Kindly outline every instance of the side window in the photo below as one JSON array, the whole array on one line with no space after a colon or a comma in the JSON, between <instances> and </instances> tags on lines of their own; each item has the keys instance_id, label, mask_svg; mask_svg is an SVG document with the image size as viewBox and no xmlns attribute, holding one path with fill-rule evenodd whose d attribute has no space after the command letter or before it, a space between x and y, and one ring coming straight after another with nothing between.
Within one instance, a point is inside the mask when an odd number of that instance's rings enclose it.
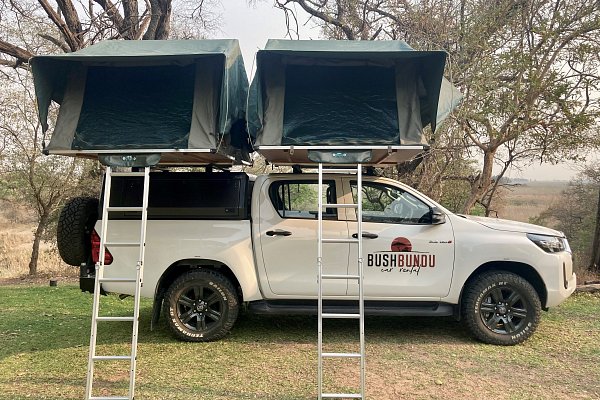
<instances>
[{"instance_id":1,"label":"side window","mask_svg":"<svg viewBox=\"0 0 600 400\"><path fill-rule=\"evenodd\" d=\"M363 222L370 222L391 223L410 224L427 224L431 222L431 216L430 207L419 199L408 192L395 187L377 183L363 182ZM357 185L355 180L351 184L354 203L357 203Z\"/></svg>"},{"instance_id":2,"label":"side window","mask_svg":"<svg viewBox=\"0 0 600 400\"><path fill-rule=\"evenodd\" d=\"M317 219L318 213L318 191L319 189L317 181L281 181L271 184L269 190L269 194L274 207L282 218ZM335 181L325 181L323 185L323 203L336 203ZM323 210L323 219L337 219L337 209L333 208L328 208Z\"/></svg>"}]
</instances>

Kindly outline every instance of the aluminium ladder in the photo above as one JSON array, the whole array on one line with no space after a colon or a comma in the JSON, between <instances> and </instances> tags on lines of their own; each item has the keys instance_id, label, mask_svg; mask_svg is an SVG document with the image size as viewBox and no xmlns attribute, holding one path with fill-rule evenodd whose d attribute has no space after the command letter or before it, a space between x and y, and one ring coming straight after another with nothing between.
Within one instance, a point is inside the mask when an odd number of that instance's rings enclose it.
<instances>
[{"instance_id":1,"label":"aluminium ladder","mask_svg":"<svg viewBox=\"0 0 600 400\"><path fill-rule=\"evenodd\" d=\"M146 165L143 172L114 172L111 167L107 165L105 174L104 191L104 198L102 208L102 229L100 237L100 250L96 269L91 328L90 343L85 400L133 400L134 396L138 337L140 298L140 293L143 282L143 271L145 251L147 216L149 191L150 167ZM122 361L130 361L128 396L110 396L106 397L92 396L92 391L94 376L94 364L98 361ZM101 282L135 283L134 307L133 316L119 317L109 317L99 316ZM129 355L96 355L97 331L98 322L106 321L121 321L132 322L131 351ZM132 247L139 247L139 256L136 266L136 276L131 278L104 278L104 264L106 248L111 246ZM107 242L109 212L141 212L140 242ZM142 206L134 207L116 207L110 206L111 182L114 176L122 177L143 176L143 193Z\"/></svg>"},{"instance_id":2,"label":"aluminium ladder","mask_svg":"<svg viewBox=\"0 0 600 400\"><path fill-rule=\"evenodd\" d=\"M318 399L336 398L345 399L365 399L365 341L364 322L363 259L363 248L362 239L363 235L362 222L362 165L357 163L356 168L330 169L331 171L355 174L357 179L357 199L356 204L323 204L323 163L318 163L318 234L317 238L318 244L317 264L318 270ZM323 360L327 358L341 358L360 359L360 393L323 393ZM351 353L323 352L323 319L357 319L359 323L359 352ZM323 313L323 281L328 279L357 280L359 290L358 301L358 313ZM349 243L358 245L358 275L338 274L325 274L323 262L323 245L330 243ZM356 208L357 226L357 234L350 238L343 239L337 238L323 238L323 208Z\"/></svg>"}]
</instances>

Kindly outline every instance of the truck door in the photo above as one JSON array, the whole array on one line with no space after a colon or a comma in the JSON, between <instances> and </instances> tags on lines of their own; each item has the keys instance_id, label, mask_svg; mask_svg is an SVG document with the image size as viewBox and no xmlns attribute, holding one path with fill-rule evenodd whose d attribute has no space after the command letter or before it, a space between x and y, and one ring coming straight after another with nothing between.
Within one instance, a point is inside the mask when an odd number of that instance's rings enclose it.
<instances>
[{"instance_id":1,"label":"truck door","mask_svg":"<svg viewBox=\"0 0 600 400\"><path fill-rule=\"evenodd\" d=\"M288 296L317 297L317 235L318 179L292 178L265 182L260 195L260 214L259 230L263 267L271 293L276 296ZM323 245L323 255L324 273L341 274L348 274L348 264L349 244L336 244ZM346 211L333 208L324 210L323 234L325 238L348 238L348 225L344 218L338 218L338 214ZM329 280L324 282L324 295L345 295L348 284L346 280ZM342 184L338 177L324 180L323 192L328 203L338 203L336 183ZM261 279L265 291L264 279Z\"/></svg>"},{"instance_id":2,"label":"truck door","mask_svg":"<svg viewBox=\"0 0 600 400\"><path fill-rule=\"evenodd\" d=\"M450 222L435 225L431 223L431 207L425 200L418 197L418 193L413 193L386 182L375 182L363 181L363 238L364 284L365 296L373 298L437 298L446 296L450 290L454 261L454 234ZM351 246L349 259L350 273L357 273L357 246ZM352 202L357 202L357 181L345 180L346 193L351 192ZM358 294L358 288L356 283L350 283L349 294ZM356 222L349 222L351 236L356 231ZM355 214L352 220L356 221Z\"/></svg>"}]
</instances>

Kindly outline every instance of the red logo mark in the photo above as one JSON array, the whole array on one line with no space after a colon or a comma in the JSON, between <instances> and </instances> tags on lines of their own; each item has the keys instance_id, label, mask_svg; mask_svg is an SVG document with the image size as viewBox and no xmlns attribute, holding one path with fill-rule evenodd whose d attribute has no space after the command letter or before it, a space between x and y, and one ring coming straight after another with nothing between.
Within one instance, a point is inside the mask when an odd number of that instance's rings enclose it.
<instances>
[{"instance_id":1,"label":"red logo mark","mask_svg":"<svg viewBox=\"0 0 600 400\"><path fill-rule=\"evenodd\" d=\"M412 245L411 243L407 238L403 237L396 237L392 242L391 247L391 251L394 252L411 252L412 250Z\"/></svg>"}]
</instances>

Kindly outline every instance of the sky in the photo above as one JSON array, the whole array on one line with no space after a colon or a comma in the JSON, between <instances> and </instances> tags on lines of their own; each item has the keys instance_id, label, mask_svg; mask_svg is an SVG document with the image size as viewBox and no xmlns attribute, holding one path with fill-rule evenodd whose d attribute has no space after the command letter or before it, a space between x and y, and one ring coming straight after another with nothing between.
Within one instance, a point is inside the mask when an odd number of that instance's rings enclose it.
<instances>
[{"instance_id":1,"label":"sky","mask_svg":"<svg viewBox=\"0 0 600 400\"><path fill-rule=\"evenodd\" d=\"M257 50L262 49L269 38L276 39L285 39L287 32L284 12L273 7L273 0L258 0L251 7L246 0L222 0L221 4L222 22L221 32L214 32L213 38L237 38L240 43L244 60L249 77L253 75L254 56ZM555 165L537 163L522 169L514 168L507 173L510 178L521 178L533 180L568 180L575 176L581 168L581 165L567 163ZM319 39L320 30L308 19L308 15L300 10L299 29L298 34L300 39ZM600 161L600 154L592 155L591 160Z\"/></svg>"},{"instance_id":2,"label":"sky","mask_svg":"<svg viewBox=\"0 0 600 400\"><path fill-rule=\"evenodd\" d=\"M283 39L288 38L284 11L274 8L272 0L256 0L255 4L251 6L244 0L222 0L222 33L214 32L214 38L235 38L239 40L245 64L249 76L253 75L253 65L255 52L264 47L268 39ZM304 18L299 22L299 39L319 39L319 30L313 23L307 21L307 14L302 12Z\"/></svg>"}]
</instances>

